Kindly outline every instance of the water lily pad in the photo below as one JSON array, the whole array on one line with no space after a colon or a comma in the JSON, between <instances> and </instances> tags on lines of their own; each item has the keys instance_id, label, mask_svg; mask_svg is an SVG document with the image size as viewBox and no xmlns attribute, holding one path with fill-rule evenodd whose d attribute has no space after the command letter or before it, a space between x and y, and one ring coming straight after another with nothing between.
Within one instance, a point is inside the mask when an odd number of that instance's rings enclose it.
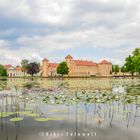
<instances>
[{"instance_id":1,"label":"water lily pad","mask_svg":"<svg viewBox=\"0 0 140 140\"><path fill-rule=\"evenodd\" d=\"M8 114L2 113L0 114L0 118L4 118L10 116Z\"/></svg>"},{"instance_id":2,"label":"water lily pad","mask_svg":"<svg viewBox=\"0 0 140 140\"><path fill-rule=\"evenodd\" d=\"M41 122L45 122L51 120L63 120L65 118L57 117L51 117L53 118L49 117L51 118L35 118L35 120Z\"/></svg>"},{"instance_id":3,"label":"water lily pad","mask_svg":"<svg viewBox=\"0 0 140 140\"><path fill-rule=\"evenodd\" d=\"M27 114L26 115L26 116L33 117L40 116L37 114L33 113L29 113Z\"/></svg>"},{"instance_id":4,"label":"water lily pad","mask_svg":"<svg viewBox=\"0 0 140 140\"><path fill-rule=\"evenodd\" d=\"M21 115L24 115L30 117L34 117L39 116L39 114L33 113L30 111L27 111L23 112L15 112Z\"/></svg>"},{"instance_id":5,"label":"water lily pad","mask_svg":"<svg viewBox=\"0 0 140 140\"><path fill-rule=\"evenodd\" d=\"M35 118L35 121L41 122L45 122L50 120L50 118Z\"/></svg>"},{"instance_id":6,"label":"water lily pad","mask_svg":"<svg viewBox=\"0 0 140 140\"><path fill-rule=\"evenodd\" d=\"M18 114L23 115L27 115L32 113L28 111L24 111L26 112L15 112Z\"/></svg>"},{"instance_id":7,"label":"water lily pad","mask_svg":"<svg viewBox=\"0 0 140 140\"><path fill-rule=\"evenodd\" d=\"M9 120L12 122L19 122L23 120L23 118L13 118Z\"/></svg>"},{"instance_id":8,"label":"water lily pad","mask_svg":"<svg viewBox=\"0 0 140 140\"><path fill-rule=\"evenodd\" d=\"M16 113L17 112L1 112L0 114L0 118L2 118L7 117Z\"/></svg>"},{"instance_id":9,"label":"water lily pad","mask_svg":"<svg viewBox=\"0 0 140 140\"><path fill-rule=\"evenodd\" d=\"M7 112L7 115L12 115L16 114L16 112Z\"/></svg>"}]
</instances>

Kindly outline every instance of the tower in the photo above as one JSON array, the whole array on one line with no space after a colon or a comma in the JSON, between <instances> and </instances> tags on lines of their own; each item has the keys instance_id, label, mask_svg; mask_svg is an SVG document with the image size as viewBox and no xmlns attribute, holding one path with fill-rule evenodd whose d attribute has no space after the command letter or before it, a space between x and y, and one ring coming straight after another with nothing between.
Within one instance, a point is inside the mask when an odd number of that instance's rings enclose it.
<instances>
[{"instance_id":1,"label":"tower","mask_svg":"<svg viewBox=\"0 0 140 140\"><path fill-rule=\"evenodd\" d=\"M71 55L67 55L65 58L66 61L69 68L69 76L72 76L73 70L73 57Z\"/></svg>"},{"instance_id":2,"label":"tower","mask_svg":"<svg viewBox=\"0 0 140 140\"><path fill-rule=\"evenodd\" d=\"M43 77L47 77L48 75L48 71L49 63L47 62L49 62L47 58L46 58L42 60L42 75Z\"/></svg>"},{"instance_id":3,"label":"tower","mask_svg":"<svg viewBox=\"0 0 140 140\"><path fill-rule=\"evenodd\" d=\"M106 60L101 61L98 65L98 71L100 74L101 75L106 76L111 75L112 69L112 64Z\"/></svg>"}]
</instances>

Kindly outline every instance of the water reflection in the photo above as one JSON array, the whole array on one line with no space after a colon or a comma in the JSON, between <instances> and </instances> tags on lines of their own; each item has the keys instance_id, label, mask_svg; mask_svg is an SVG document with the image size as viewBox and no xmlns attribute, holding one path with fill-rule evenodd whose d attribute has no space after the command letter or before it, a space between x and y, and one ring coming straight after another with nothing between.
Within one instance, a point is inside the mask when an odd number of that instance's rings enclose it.
<instances>
[{"instance_id":1,"label":"water reflection","mask_svg":"<svg viewBox=\"0 0 140 140\"><path fill-rule=\"evenodd\" d=\"M49 89L45 91L33 89L34 90L28 89L29 93L23 95L20 88L16 88L12 82L13 88L8 92L5 90L0 93L0 135L3 140L33 140L31 139L38 140L55 139L52 137L40 136L40 132L57 132L59 131L64 133L67 132L93 132L97 136L87 137L80 137L76 136L72 137L58 137L58 139L93 139L97 140L104 139L106 140L111 139L133 139L137 140L139 138L140 122L140 118L139 91L139 86L138 84L139 80L134 81L116 80L117 81L104 79L102 82L101 80L95 81L81 81L80 85L74 87L75 81L64 82L56 81L53 87L52 81L47 82L50 83L45 86ZM11 118L16 118L20 117L24 119L23 121L11 122ZM54 118L47 121L35 121L36 118ZM137 94L133 96L131 91L135 89ZM80 88L81 85L86 87L86 85L90 85L90 87L84 88ZM9 87L9 80L7 83ZM45 97L45 103L43 100ZM104 88L100 87L103 85Z\"/></svg>"}]
</instances>

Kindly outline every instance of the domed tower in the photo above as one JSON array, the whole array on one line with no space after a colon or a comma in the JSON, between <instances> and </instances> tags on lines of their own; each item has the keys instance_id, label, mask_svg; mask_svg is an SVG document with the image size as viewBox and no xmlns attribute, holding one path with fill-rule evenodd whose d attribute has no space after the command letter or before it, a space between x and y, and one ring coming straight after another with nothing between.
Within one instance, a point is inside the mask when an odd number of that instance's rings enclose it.
<instances>
[{"instance_id":1,"label":"domed tower","mask_svg":"<svg viewBox=\"0 0 140 140\"><path fill-rule=\"evenodd\" d=\"M48 76L48 72L49 62L47 58L46 58L42 60L42 75L43 77L47 77Z\"/></svg>"},{"instance_id":2,"label":"domed tower","mask_svg":"<svg viewBox=\"0 0 140 140\"><path fill-rule=\"evenodd\" d=\"M69 76L72 76L73 70L73 57L71 55L67 55L65 58L66 61L69 68Z\"/></svg>"},{"instance_id":3,"label":"domed tower","mask_svg":"<svg viewBox=\"0 0 140 140\"><path fill-rule=\"evenodd\" d=\"M112 66L111 62L109 62L106 60L102 60L98 65L98 72L101 73L99 74L103 76L107 76L111 75L112 70Z\"/></svg>"}]
</instances>

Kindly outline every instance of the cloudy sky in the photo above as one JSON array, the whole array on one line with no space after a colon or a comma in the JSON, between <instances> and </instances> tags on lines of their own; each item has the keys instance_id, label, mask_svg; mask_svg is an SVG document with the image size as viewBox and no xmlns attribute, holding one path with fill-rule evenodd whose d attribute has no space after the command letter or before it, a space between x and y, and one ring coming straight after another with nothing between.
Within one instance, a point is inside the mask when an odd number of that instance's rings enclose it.
<instances>
[{"instance_id":1,"label":"cloudy sky","mask_svg":"<svg viewBox=\"0 0 140 140\"><path fill-rule=\"evenodd\" d=\"M123 64L125 58L134 48L139 47L140 41L140 0L0 0L0 64L11 64L15 65L19 64L22 59L28 59L31 61L41 61L45 57L54 62L62 61L67 54L71 54L74 58L78 59L87 59L95 61L99 61L105 58L116 64Z\"/></svg>"}]
</instances>

